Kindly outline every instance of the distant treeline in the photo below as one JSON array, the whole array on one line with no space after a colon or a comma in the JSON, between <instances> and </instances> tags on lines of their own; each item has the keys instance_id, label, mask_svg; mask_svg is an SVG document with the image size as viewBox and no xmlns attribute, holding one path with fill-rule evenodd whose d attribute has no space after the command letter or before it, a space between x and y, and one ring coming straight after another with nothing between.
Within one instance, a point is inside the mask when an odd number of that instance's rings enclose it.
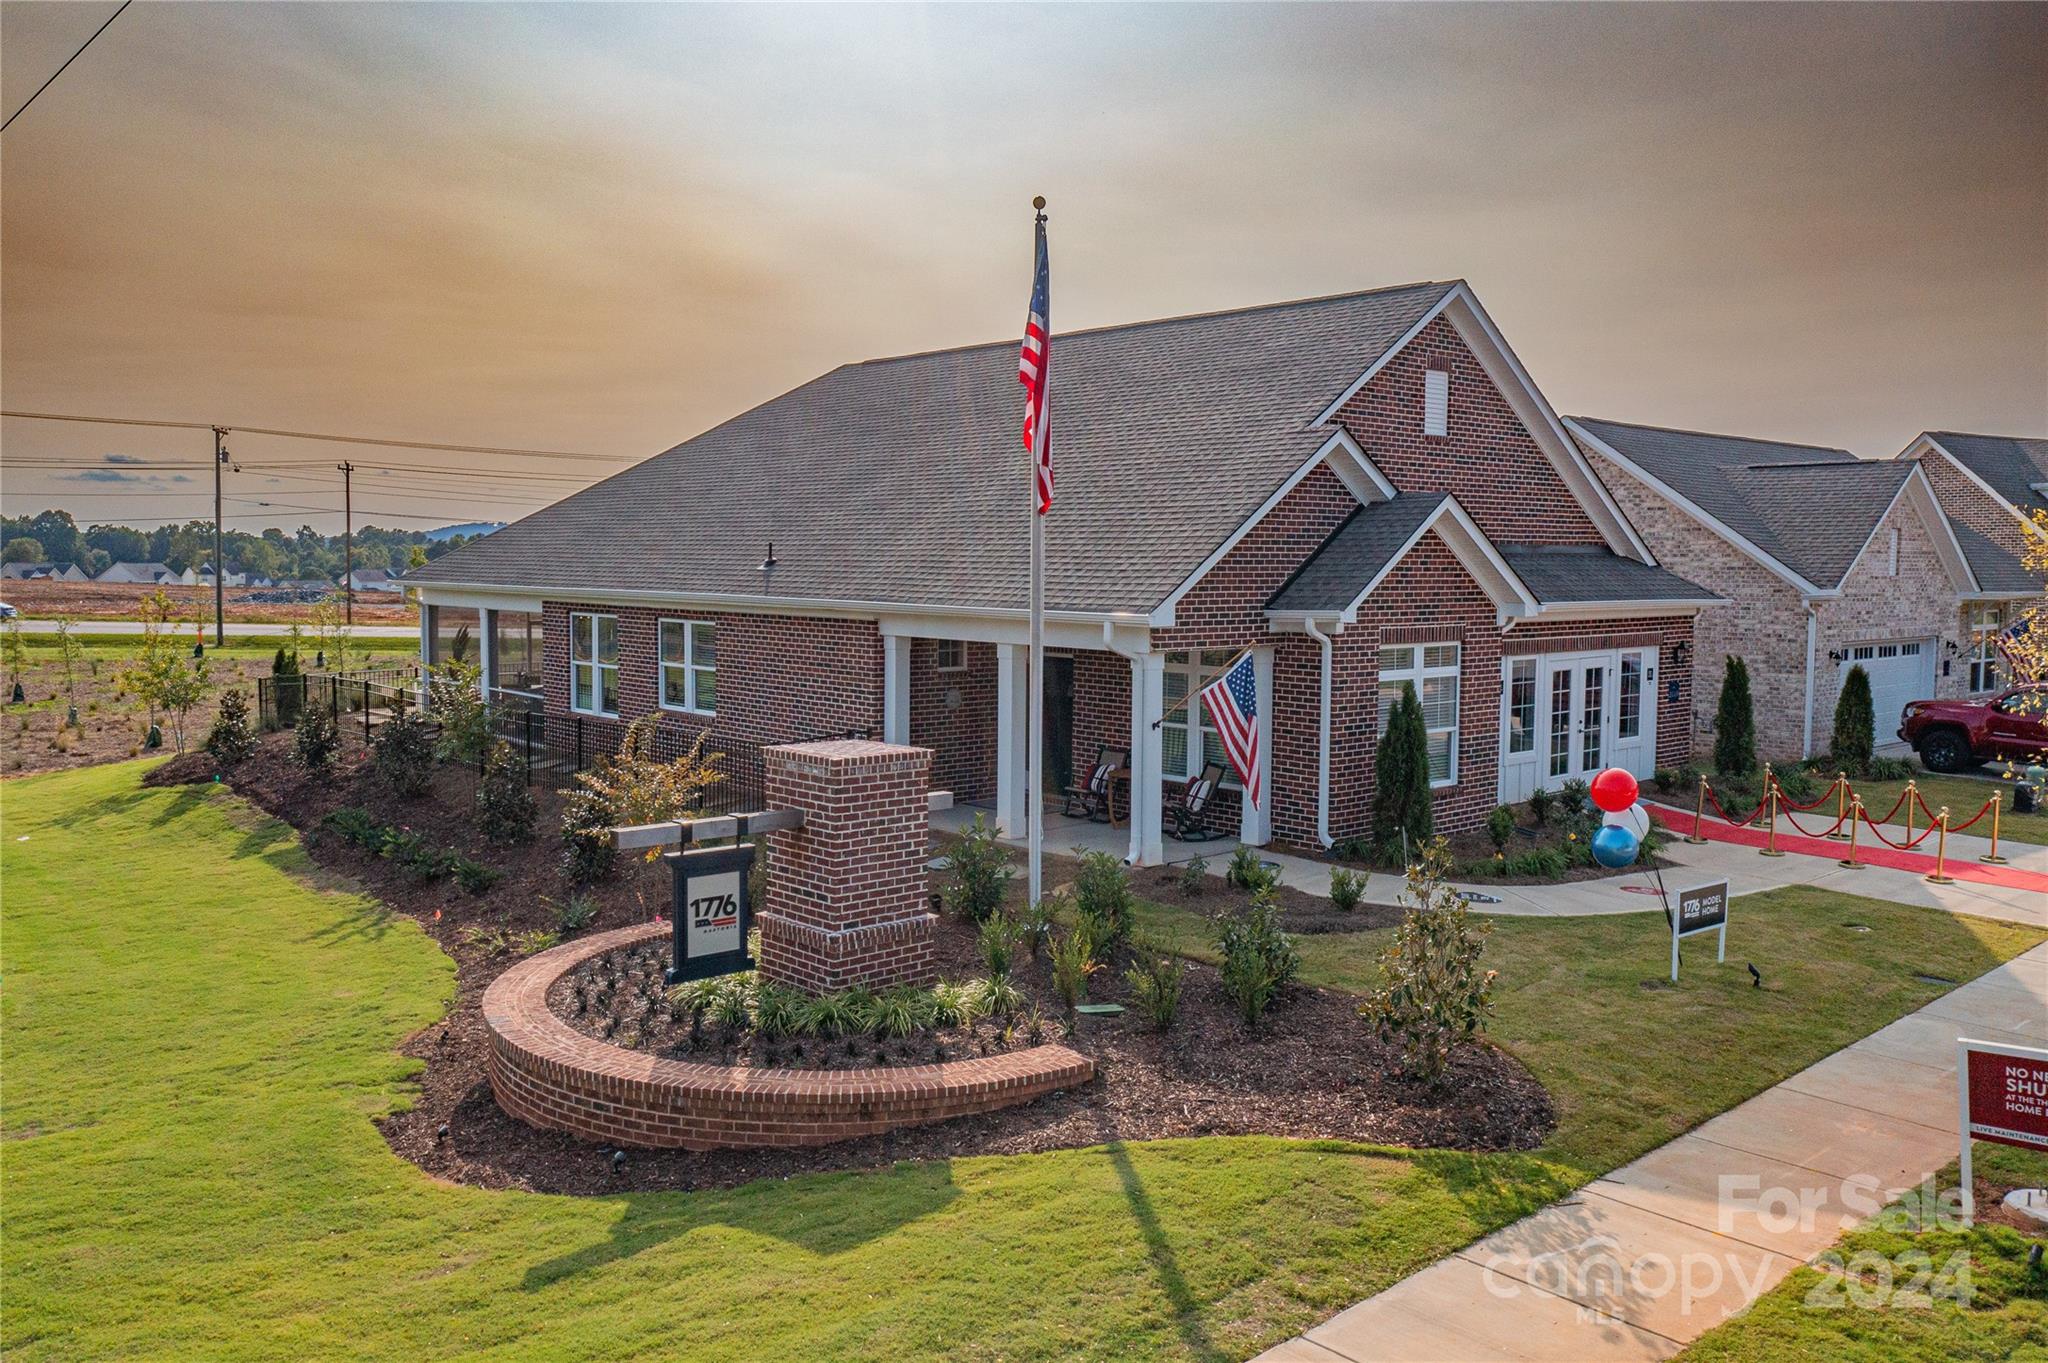
<instances>
[{"instance_id":1,"label":"distant treeline","mask_svg":"<svg viewBox=\"0 0 2048 1363\"><path fill-rule=\"evenodd\" d=\"M0 517L0 558L7 562L76 562L95 577L113 562L161 562L174 572L206 567L213 558L213 522L198 520L146 530L102 523L80 528L67 511L50 510L31 517ZM344 569L343 537L323 535L303 524L295 533L272 527L257 534L233 530L224 532L223 545L227 570L261 578L338 580ZM405 571L419 553L432 560L470 539L461 533L430 541L428 531L389 529L369 525L354 531L354 564L357 569L382 568L394 573Z\"/></svg>"}]
</instances>

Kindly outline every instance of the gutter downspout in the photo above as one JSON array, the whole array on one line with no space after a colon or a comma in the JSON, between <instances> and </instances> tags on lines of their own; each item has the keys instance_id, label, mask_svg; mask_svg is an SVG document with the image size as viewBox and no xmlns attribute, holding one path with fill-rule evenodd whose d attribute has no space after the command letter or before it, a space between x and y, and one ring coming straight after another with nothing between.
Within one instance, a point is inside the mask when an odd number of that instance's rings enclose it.
<instances>
[{"instance_id":1,"label":"gutter downspout","mask_svg":"<svg viewBox=\"0 0 2048 1363\"><path fill-rule=\"evenodd\" d=\"M1807 611L1806 673L1805 682L1802 758L1811 758L1813 754L1814 710L1816 682L1818 603L1808 598L1804 603Z\"/></svg>"},{"instance_id":2,"label":"gutter downspout","mask_svg":"<svg viewBox=\"0 0 2048 1363\"><path fill-rule=\"evenodd\" d=\"M1330 779L1333 639L1322 633L1313 620L1303 618L1303 632L1319 643L1321 651L1321 672L1320 676L1317 837L1323 847L1330 848L1334 841L1330 831Z\"/></svg>"}]
</instances>

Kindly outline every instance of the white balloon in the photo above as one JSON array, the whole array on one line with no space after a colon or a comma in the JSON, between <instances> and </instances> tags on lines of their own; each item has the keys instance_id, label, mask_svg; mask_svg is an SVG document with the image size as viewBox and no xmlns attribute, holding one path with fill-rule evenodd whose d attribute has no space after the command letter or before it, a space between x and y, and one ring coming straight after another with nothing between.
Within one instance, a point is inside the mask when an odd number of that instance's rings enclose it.
<instances>
[{"instance_id":1,"label":"white balloon","mask_svg":"<svg viewBox=\"0 0 2048 1363\"><path fill-rule=\"evenodd\" d=\"M1639 802L1619 811L1609 811L1604 813L1603 822L1608 825L1614 825L1627 828L1640 840L1649 834L1650 820L1647 812Z\"/></svg>"}]
</instances>

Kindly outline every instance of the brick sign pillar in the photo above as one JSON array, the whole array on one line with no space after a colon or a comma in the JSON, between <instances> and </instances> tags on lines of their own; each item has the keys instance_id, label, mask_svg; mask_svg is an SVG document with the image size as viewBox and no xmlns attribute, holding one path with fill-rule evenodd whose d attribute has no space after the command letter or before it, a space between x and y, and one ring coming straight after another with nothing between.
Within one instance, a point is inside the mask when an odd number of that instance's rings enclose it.
<instances>
[{"instance_id":1,"label":"brick sign pillar","mask_svg":"<svg viewBox=\"0 0 2048 1363\"><path fill-rule=\"evenodd\" d=\"M933 917L928 908L928 788L932 752L924 749L857 739L771 746L763 750L765 806L805 810L805 826L769 834L769 888L766 905L755 914L761 933L759 976L816 994L865 984L873 989L901 983L927 984L934 980Z\"/></svg>"}]
</instances>

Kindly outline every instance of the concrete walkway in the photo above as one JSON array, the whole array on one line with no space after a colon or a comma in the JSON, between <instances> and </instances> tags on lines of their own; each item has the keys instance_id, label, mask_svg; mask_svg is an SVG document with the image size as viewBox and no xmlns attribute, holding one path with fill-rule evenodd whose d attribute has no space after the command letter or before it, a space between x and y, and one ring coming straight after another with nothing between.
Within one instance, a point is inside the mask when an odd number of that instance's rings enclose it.
<instances>
[{"instance_id":1,"label":"concrete walkway","mask_svg":"<svg viewBox=\"0 0 2048 1363\"><path fill-rule=\"evenodd\" d=\"M1675 867L1664 872L1664 886L1673 893L1682 887L1728 880L1732 898L1788 885L1808 885L1906 904L2048 927L2048 897L2034 891L1959 881L1937 887L1915 872L1867 865L1854 870L1838 866L1833 858L1797 855L1769 858L1748 847L1718 842L1692 846L1673 837L1663 854ZM1545 885L1466 884L1476 911L1505 916L1564 916L1662 912L1653 877L1640 872L1610 878ZM1049 852L1066 853L1077 847L1126 855L1129 831L1049 813L1044 844ZM1280 866L1282 883L1308 894L1327 897L1331 867L1314 859L1261 849L1262 859ZM1198 844L1166 840L1166 861L1178 865L1203 856L1211 874L1221 875L1237 844L1229 838ZM2048 848L2006 839L2000 849L2014 867L2048 873ZM1368 877L1367 900L1395 904L1405 884L1400 876L1375 872ZM934 829L957 832L985 810L964 805L932 816ZM1951 860L1973 859L1989 848L1987 840L1959 834L1950 838Z\"/></svg>"},{"instance_id":2,"label":"concrete walkway","mask_svg":"<svg viewBox=\"0 0 2048 1363\"><path fill-rule=\"evenodd\" d=\"M1752 1301L1870 1215L1895 1191L1916 1186L1957 1155L1955 1043L1958 1037L2048 1047L2048 944L2044 944L1816 1064L1680 1138L1263 1354L1257 1363L1579 1363L1666 1358Z\"/></svg>"}]
</instances>

